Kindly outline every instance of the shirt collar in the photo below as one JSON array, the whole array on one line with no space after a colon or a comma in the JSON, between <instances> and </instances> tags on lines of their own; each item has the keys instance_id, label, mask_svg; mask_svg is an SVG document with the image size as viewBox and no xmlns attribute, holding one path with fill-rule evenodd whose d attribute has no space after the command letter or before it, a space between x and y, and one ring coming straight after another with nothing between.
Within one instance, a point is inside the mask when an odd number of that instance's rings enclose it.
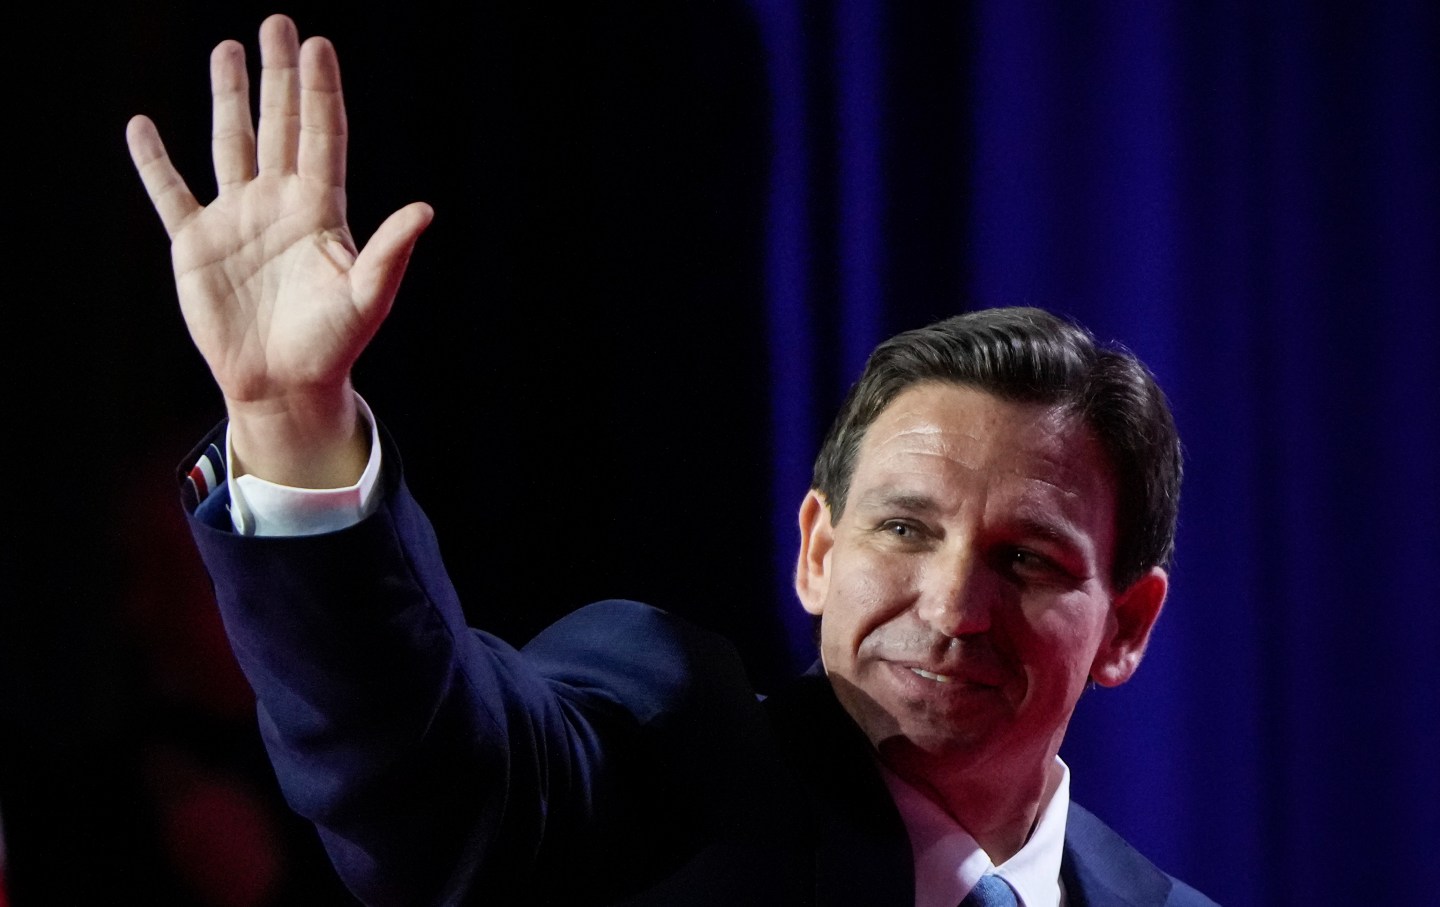
<instances>
[{"instance_id":1,"label":"shirt collar","mask_svg":"<svg viewBox=\"0 0 1440 907\"><path fill-rule=\"evenodd\" d=\"M881 765L881 774L889 788L909 834L915 863L916 907L951 907L961 901L984 873L992 871L1003 877L1015 890L1023 907L1059 907L1065 902L1059 879L1069 801L1069 770L1057 756L1042 799L1036 825L1022 849L998 867L961 826L928 797Z\"/></svg>"}]
</instances>

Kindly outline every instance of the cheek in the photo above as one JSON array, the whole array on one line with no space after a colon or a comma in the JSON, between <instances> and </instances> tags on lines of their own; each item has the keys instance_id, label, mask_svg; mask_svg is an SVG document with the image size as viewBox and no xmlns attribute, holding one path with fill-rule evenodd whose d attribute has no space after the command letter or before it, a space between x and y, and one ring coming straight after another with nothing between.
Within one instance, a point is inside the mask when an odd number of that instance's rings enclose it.
<instances>
[{"instance_id":1,"label":"cheek","mask_svg":"<svg viewBox=\"0 0 1440 907\"><path fill-rule=\"evenodd\" d=\"M901 559L876 557L855 558L848 569L838 573L831 587L822 627L822 643L855 651L877 630L905 612L913 602L917 567Z\"/></svg>"},{"instance_id":2,"label":"cheek","mask_svg":"<svg viewBox=\"0 0 1440 907\"><path fill-rule=\"evenodd\" d=\"M1015 637L1029 653L1025 660L1029 672L1050 687L1067 689L1083 687L1102 641L1106 626L1106 611L1089 596L1075 594L1044 602L1026 602L1020 609L1025 618Z\"/></svg>"}]
</instances>

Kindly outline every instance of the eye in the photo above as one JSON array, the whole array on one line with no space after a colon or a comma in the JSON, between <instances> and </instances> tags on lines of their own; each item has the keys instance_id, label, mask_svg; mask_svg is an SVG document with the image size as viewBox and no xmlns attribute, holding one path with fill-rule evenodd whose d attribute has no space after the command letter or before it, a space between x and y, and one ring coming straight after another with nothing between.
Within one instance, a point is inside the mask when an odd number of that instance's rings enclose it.
<instances>
[{"instance_id":1,"label":"eye","mask_svg":"<svg viewBox=\"0 0 1440 907\"><path fill-rule=\"evenodd\" d=\"M1011 563L1020 568L1028 567L1033 568L1043 567L1049 563L1048 559L1032 551L1022 548L1014 548L1008 554L1008 559Z\"/></svg>"},{"instance_id":2,"label":"eye","mask_svg":"<svg viewBox=\"0 0 1440 907\"><path fill-rule=\"evenodd\" d=\"M905 519L893 519L885 521L879 525L878 532L885 537L907 545L920 544L928 535L923 526L911 520Z\"/></svg>"},{"instance_id":3,"label":"eye","mask_svg":"<svg viewBox=\"0 0 1440 907\"><path fill-rule=\"evenodd\" d=\"M1068 571L1052 559L1031 549L1014 546L1002 548L998 553L999 565L1004 572L1021 582L1053 583L1068 581L1072 579Z\"/></svg>"}]
</instances>

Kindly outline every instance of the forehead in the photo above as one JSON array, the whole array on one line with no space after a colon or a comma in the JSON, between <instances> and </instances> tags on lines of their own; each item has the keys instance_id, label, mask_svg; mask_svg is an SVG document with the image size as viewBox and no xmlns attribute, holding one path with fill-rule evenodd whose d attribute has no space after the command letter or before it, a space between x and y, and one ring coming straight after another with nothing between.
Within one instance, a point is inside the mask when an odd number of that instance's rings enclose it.
<instances>
[{"instance_id":1,"label":"forehead","mask_svg":"<svg viewBox=\"0 0 1440 907\"><path fill-rule=\"evenodd\" d=\"M979 490L1001 501L1018 501L1056 508L1074 517L1089 512L1107 523L1114 518L1114 484L1108 461L1097 439L1080 418L1056 406L1008 401L969 386L929 382L907 388L880 413L862 440L851 485L852 500L860 504L864 496L889 490L972 498Z\"/></svg>"}]
</instances>

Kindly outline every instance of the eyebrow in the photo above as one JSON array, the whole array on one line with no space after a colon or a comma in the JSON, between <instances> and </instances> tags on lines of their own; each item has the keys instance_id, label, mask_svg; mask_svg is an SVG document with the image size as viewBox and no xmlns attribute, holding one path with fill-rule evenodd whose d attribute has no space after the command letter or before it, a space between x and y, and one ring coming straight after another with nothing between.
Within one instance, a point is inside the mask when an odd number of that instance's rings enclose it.
<instances>
[{"instance_id":1,"label":"eyebrow","mask_svg":"<svg viewBox=\"0 0 1440 907\"><path fill-rule=\"evenodd\" d=\"M1075 533L1067 531L1069 527L1068 521L1051 521L1031 516L1022 516L1013 521L1015 526L1023 534L1036 536L1056 541L1065 541L1073 538Z\"/></svg>"},{"instance_id":2,"label":"eyebrow","mask_svg":"<svg viewBox=\"0 0 1440 907\"><path fill-rule=\"evenodd\" d=\"M1094 552L1095 540L1068 520L1064 519L1048 520L1033 516L1019 516L1011 523L1012 529L1022 537L1029 537L1042 539L1083 558Z\"/></svg>"},{"instance_id":3,"label":"eyebrow","mask_svg":"<svg viewBox=\"0 0 1440 907\"><path fill-rule=\"evenodd\" d=\"M933 497L922 493L910 492L894 489L881 488L868 492L860 497L856 502L859 507L878 507L916 513L930 513L939 509L938 505Z\"/></svg>"}]
</instances>

